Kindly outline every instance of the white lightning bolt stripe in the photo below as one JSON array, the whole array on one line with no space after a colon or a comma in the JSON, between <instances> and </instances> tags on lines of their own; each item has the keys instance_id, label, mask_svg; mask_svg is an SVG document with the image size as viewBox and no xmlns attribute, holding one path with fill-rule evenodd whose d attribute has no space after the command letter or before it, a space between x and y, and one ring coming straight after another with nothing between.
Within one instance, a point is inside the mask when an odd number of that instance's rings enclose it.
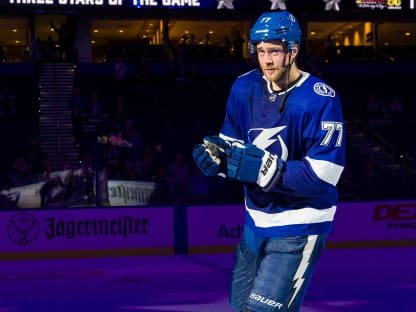
<instances>
[{"instance_id":1,"label":"white lightning bolt stripe","mask_svg":"<svg viewBox=\"0 0 416 312\"><path fill-rule=\"evenodd\" d=\"M288 150L286 145L279 133L288 126L281 126L277 127L268 129L260 128L253 128L248 131L258 131L261 133L253 140L252 144L262 149L266 149L275 142L279 140L281 148L281 155L277 155L283 160L287 160L288 156ZM241 140L237 140L233 138L220 133L219 137L227 141L232 142L237 141L243 144L245 143ZM275 136L277 139L270 139Z\"/></svg>"},{"instance_id":2,"label":"white lightning bolt stripe","mask_svg":"<svg viewBox=\"0 0 416 312\"><path fill-rule=\"evenodd\" d=\"M343 171L344 167L328 161L323 160L319 160L313 159L307 156L305 158L310 164L313 170L318 177L322 180L326 182L335 186L338 182Z\"/></svg>"},{"instance_id":3,"label":"white lightning bolt stripe","mask_svg":"<svg viewBox=\"0 0 416 312\"><path fill-rule=\"evenodd\" d=\"M277 141L277 134L281 132L287 126L279 126L281 127L269 128L270 129L256 128L250 129L249 132L252 131L261 131L259 135L255 138L252 144L262 149L266 149L275 142ZM276 137L272 139L271 140L272 137Z\"/></svg>"},{"instance_id":4,"label":"white lightning bolt stripe","mask_svg":"<svg viewBox=\"0 0 416 312\"><path fill-rule=\"evenodd\" d=\"M296 297L302 286L304 282L304 276L307 269L309 265L310 259L316 243L318 236L316 235L309 235L307 239L307 242L304 248L301 261L296 272L293 280L295 283L293 288L295 290L288 304L288 308L289 308Z\"/></svg>"}]
</instances>

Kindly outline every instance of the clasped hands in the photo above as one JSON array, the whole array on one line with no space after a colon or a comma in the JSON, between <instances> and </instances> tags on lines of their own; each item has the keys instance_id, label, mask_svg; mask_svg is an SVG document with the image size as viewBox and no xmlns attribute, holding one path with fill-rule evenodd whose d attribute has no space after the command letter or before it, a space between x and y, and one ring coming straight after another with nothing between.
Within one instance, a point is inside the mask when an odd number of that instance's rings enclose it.
<instances>
[{"instance_id":1,"label":"clasped hands","mask_svg":"<svg viewBox=\"0 0 416 312\"><path fill-rule=\"evenodd\" d=\"M237 141L232 142L224 140L218 136L205 136L202 144L197 144L193 151L193 156L196 163L202 172L208 176L214 176L218 175L229 178L231 180L237 180L246 183L255 183L267 192L280 181L285 162L276 155L250 144L243 144Z\"/></svg>"}]
</instances>

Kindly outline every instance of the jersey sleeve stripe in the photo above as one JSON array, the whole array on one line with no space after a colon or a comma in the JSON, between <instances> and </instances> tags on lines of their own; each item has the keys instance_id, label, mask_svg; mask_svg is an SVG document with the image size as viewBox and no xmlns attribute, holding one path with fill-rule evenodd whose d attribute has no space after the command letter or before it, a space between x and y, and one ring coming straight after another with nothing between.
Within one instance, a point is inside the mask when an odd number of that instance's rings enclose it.
<instances>
[{"instance_id":1,"label":"jersey sleeve stripe","mask_svg":"<svg viewBox=\"0 0 416 312\"><path fill-rule=\"evenodd\" d=\"M307 156L305 158L309 163L312 169L319 178L324 181L334 186L337 184L340 178L343 171L344 167L328 161L322 160L318 160L311 158Z\"/></svg>"},{"instance_id":2,"label":"jersey sleeve stripe","mask_svg":"<svg viewBox=\"0 0 416 312\"><path fill-rule=\"evenodd\" d=\"M243 144L244 144L243 140L234 138L229 136L227 136L222 133L221 134L220 132L219 137L222 139L229 142L235 142L237 141Z\"/></svg>"}]
</instances>

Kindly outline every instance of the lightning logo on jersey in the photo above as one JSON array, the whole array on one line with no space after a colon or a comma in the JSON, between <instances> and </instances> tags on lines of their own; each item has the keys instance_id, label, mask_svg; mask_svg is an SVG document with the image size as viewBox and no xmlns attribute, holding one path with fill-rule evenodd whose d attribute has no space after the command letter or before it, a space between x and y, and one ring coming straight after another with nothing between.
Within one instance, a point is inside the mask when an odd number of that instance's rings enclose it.
<instances>
[{"instance_id":1,"label":"lightning logo on jersey","mask_svg":"<svg viewBox=\"0 0 416 312\"><path fill-rule=\"evenodd\" d=\"M260 148L268 151L279 156L281 159L286 160L288 155L288 149L283 139L279 133L283 131L287 126L280 126L272 128L268 129L256 128L249 130L249 138L251 143L256 146ZM278 140L279 144L275 144Z\"/></svg>"}]
</instances>

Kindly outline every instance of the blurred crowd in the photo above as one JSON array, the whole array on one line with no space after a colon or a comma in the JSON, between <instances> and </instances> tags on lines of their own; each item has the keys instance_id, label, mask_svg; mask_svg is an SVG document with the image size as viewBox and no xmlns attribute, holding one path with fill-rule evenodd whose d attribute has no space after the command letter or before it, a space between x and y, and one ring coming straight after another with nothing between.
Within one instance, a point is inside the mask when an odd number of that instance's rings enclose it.
<instances>
[{"instance_id":1,"label":"blurred crowd","mask_svg":"<svg viewBox=\"0 0 416 312\"><path fill-rule=\"evenodd\" d=\"M182 144L170 144L163 135L167 128L155 128L139 127L140 119L126 100L127 87L121 87L127 78L119 73L120 64L115 61L114 74L111 78L111 83L119 82L110 100L105 97L104 86L100 88L91 88L82 83L76 83L66 108L71 111L74 140L80 152L80 162L74 164L69 161L67 155L63 152L53 159L41 148L41 144L36 136L30 141L26 149L15 158L4 182L3 189L9 189L43 182L40 192L42 207L51 207L87 204L92 205L98 204L105 205L109 203L109 197L107 185L108 181L129 181L152 182L157 185L157 191L151 203L156 205L173 204L197 204L237 202L241 200L241 188L221 178L209 178L202 174L192 160L188 149ZM7 197L2 196L3 207L12 206L17 203L8 202ZM148 135L159 132L156 136ZM186 141L185 136L181 141Z\"/></svg>"},{"instance_id":2,"label":"blurred crowd","mask_svg":"<svg viewBox=\"0 0 416 312\"><path fill-rule=\"evenodd\" d=\"M172 71L162 78L153 79L148 66L149 59L143 53L138 60L134 74L128 71L125 50L112 57L113 73L108 77L77 77L66 108L71 112L74 138L80 153L79 163L70 163L63 152L55 160L42 151L37 137L32 138L25 150L16 155L10 168L4 175L1 187L7 189L37 183L43 183L41 191L41 207L87 204L105 204L109 202L107 185L108 181L130 181L153 182L157 184L157 196L152 199L152 204L177 204L242 203L241 187L219 177L206 178L193 163L191 148L206 135L215 134L222 119L224 105L232 82L236 75L217 77L202 77L192 65L194 61L205 57L204 51L221 51L222 55L242 59L233 42L226 38L221 46L211 47L209 35L203 45L192 44L192 36L186 36L172 51ZM344 92L344 80L325 77L336 88L340 87L346 116L351 113L361 117L372 131L388 129L386 136L399 132L391 128L398 129L415 111L408 105L410 100L396 94L382 95L383 89L363 89L360 101L356 101L350 93ZM358 167L355 163L357 150L348 155L349 165L340 184L340 195L349 200L377 199L384 193L381 172L372 158L359 158L364 166ZM17 116L15 90L3 81L0 90L0 119L13 119ZM323 77L322 60L315 58L299 60L300 68ZM3 206L11 205L3 195ZM363 100L363 93L367 91L367 98Z\"/></svg>"}]
</instances>

